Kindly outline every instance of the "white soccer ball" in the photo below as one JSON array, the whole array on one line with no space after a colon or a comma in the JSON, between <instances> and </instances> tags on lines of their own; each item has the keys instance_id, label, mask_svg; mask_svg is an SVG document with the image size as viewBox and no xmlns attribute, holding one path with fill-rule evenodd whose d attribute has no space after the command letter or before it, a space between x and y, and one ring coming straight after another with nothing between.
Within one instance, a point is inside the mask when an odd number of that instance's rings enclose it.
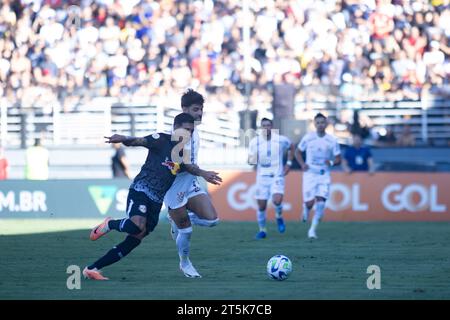
<instances>
[{"instance_id":1,"label":"white soccer ball","mask_svg":"<svg viewBox=\"0 0 450 320\"><path fill-rule=\"evenodd\" d=\"M291 260L287 257L283 255L276 255L269 259L268 263L267 264L267 273L270 278L281 281L287 279L292 271L292 264Z\"/></svg>"}]
</instances>

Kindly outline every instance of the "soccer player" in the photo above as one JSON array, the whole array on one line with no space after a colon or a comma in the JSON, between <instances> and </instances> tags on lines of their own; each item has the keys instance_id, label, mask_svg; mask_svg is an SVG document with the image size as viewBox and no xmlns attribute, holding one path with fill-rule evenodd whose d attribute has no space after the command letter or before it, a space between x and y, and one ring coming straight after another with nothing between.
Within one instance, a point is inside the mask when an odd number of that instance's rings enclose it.
<instances>
[{"instance_id":1,"label":"soccer player","mask_svg":"<svg viewBox=\"0 0 450 320\"><path fill-rule=\"evenodd\" d=\"M312 132L305 135L301 140L295 152L295 156L303 171L303 221L307 222L309 214L315 203L315 213L308 234L309 238L317 239L316 229L320 221L324 214L325 206L325 202L329 196L329 192L331 180L330 168L341 163L340 147L336 139L332 136L326 133L325 130L328 124L327 119L323 114L319 113L314 117L314 124L316 128L316 132ZM306 151L306 163L301 153Z\"/></svg>"},{"instance_id":2,"label":"soccer player","mask_svg":"<svg viewBox=\"0 0 450 320\"><path fill-rule=\"evenodd\" d=\"M190 165L186 163L182 147L188 142L194 129L194 118L188 114L182 113L174 118L174 133L170 135L162 133L157 133L144 137L131 137L115 134L110 137L106 137L106 143L122 143L127 146L139 146L146 147L149 151L146 161L130 186L127 202L126 218L117 220L106 218L104 222L94 228L90 235L90 240L96 240L103 236L111 230L115 230L129 234L125 240L113 248L102 257L92 264L83 269L83 275L87 278L98 280L109 280L101 274L101 269L118 261L127 255L140 244L142 239L155 229L159 219L159 215L165 194L172 184L178 171L190 170ZM195 173L204 176L208 182L217 184L219 177L214 173L195 168Z\"/></svg>"},{"instance_id":3,"label":"soccer player","mask_svg":"<svg viewBox=\"0 0 450 320\"><path fill-rule=\"evenodd\" d=\"M285 225L282 216L282 204L284 192L285 177L290 170L294 156L295 147L291 141L286 137L275 133L272 120L264 117L261 121L261 134L255 137L250 141L248 163L251 165L256 165L257 174L256 175L256 186L257 184L256 197L258 206L257 215L257 219L259 227L259 231L256 235L256 239L262 239L266 237L266 209L268 200L272 195L272 202L275 208L276 219L279 232L281 233L285 232ZM288 160L283 167L283 156L287 150L288 154Z\"/></svg>"},{"instance_id":4,"label":"soccer player","mask_svg":"<svg viewBox=\"0 0 450 320\"><path fill-rule=\"evenodd\" d=\"M169 212L169 221L171 225L171 230L172 238L176 241L180 262L180 268L186 277L201 277L187 258L189 253L189 245L192 232L192 225L197 225L207 227L212 227L218 224L219 221L217 213L209 197L200 185L196 177L192 174L188 172L178 174L176 179L164 198L164 202ZM202 95L192 89L188 89L181 97L181 103L182 111L194 117L196 126L202 122L204 99ZM190 162L195 165L197 163L199 147L199 140L198 130L194 129L190 143L185 145L184 149L190 156ZM188 214L188 220L186 217L186 210ZM198 175L198 171L193 173ZM193 169L197 168L193 165Z\"/></svg>"}]
</instances>

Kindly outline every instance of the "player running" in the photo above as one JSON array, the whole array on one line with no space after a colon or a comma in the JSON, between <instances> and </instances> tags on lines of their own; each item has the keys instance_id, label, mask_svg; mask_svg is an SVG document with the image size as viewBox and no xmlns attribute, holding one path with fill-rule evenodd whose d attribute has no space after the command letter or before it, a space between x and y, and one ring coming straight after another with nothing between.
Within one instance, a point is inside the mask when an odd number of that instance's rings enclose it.
<instances>
[{"instance_id":1,"label":"player running","mask_svg":"<svg viewBox=\"0 0 450 320\"><path fill-rule=\"evenodd\" d=\"M192 224L207 227L212 227L218 224L219 221L217 213L209 197L200 185L196 177L189 172L183 172L177 176L172 186L166 194L164 202L169 212L169 221L171 224L171 230L172 238L176 241L180 262L180 268L186 277L201 277L189 261L189 247L192 230ZM203 114L204 100L203 96L192 89L188 89L181 97L181 103L182 111L194 117L196 125L201 123ZM184 151L189 154L191 163L195 165L198 159L199 143L200 141L197 129L194 129L190 143L185 145ZM193 173L198 175L198 171Z\"/></svg>"},{"instance_id":2,"label":"player running","mask_svg":"<svg viewBox=\"0 0 450 320\"><path fill-rule=\"evenodd\" d=\"M190 142L190 138L194 129L194 118L188 114L183 113L176 116L174 120L174 131L172 135L161 133L156 133L142 138L125 136L116 134L106 138L106 143L122 143L127 146L139 146L146 147L149 151L147 158L139 173L130 186L127 201L126 218L117 220L106 218L104 222L94 228L90 235L90 240L96 240L103 236L111 230L115 230L129 234L125 240L113 248L102 257L92 264L83 269L83 275L87 278L98 280L109 280L101 274L101 269L118 261L127 255L140 244L142 239L155 229L159 219L159 215L165 194L172 184L178 172L185 170L192 170L192 166L186 163L182 150L184 145ZM204 171L196 167L194 172L204 177L209 183L218 184L220 180L216 173Z\"/></svg>"},{"instance_id":3,"label":"player running","mask_svg":"<svg viewBox=\"0 0 450 320\"><path fill-rule=\"evenodd\" d=\"M316 128L316 132L312 132L305 135L299 143L295 153L295 156L303 171L303 221L307 222L309 214L315 203L315 213L308 234L309 238L317 239L316 229L320 221L324 214L325 206L325 202L329 196L329 191L331 182L330 167L340 164L341 160L340 149L339 145L335 137L326 133L325 130L328 124L327 119L323 114L319 113L314 117L314 124ZM306 151L306 164L303 158L302 153Z\"/></svg>"},{"instance_id":4,"label":"player running","mask_svg":"<svg viewBox=\"0 0 450 320\"><path fill-rule=\"evenodd\" d=\"M248 163L251 165L256 165L256 183L257 187L256 192L256 197L258 206L257 215L257 219L259 227L259 231L256 235L256 239L261 239L266 238L267 231L266 228L266 211L268 199L272 196L272 202L274 206L279 233L285 232L285 225L282 216L282 204L284 192L285 180L285 176L289 173L294 155L295 148L292 142L285 136L276 134L273 128L273 122L267 118L261 119L261 134L255 137L250 141ZM287 150L288 156L288 160L283 167L283 156Z\"/></svg>"}]
</instances>

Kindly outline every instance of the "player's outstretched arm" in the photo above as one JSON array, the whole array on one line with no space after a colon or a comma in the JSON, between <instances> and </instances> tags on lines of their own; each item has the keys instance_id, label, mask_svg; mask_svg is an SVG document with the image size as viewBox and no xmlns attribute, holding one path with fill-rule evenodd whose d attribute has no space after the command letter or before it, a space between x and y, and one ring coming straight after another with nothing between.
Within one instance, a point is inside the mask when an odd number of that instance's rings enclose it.
<instances>
[{"instance_id":1,"label":"player's outstretched arm","mask_svg":"<svg viewBox=\"0 0 450 320\"><path fill-rule=\"evenodd\" d=\"M105 136L104 138L106 139L105 143L121 143L125 145L126 146L142 146L146 147L147 145L147 140L143 137L135 137L127 136L116 134L113 135L109 137Z\"/></svg>"},{"instance_id":2,"label":"player's outstretched arm","mask_svg":"<svg viewBox=\"0 0 450 320\"><path fill-rule=\"evenodd\" d=\"M207 182L215 185L219 185L222 181L222 179L217 172L203 170L196 165L194 164L184 164L184 167L186 171L196 176L200 176L204 178Z\"/></svg>"}]
</instances>

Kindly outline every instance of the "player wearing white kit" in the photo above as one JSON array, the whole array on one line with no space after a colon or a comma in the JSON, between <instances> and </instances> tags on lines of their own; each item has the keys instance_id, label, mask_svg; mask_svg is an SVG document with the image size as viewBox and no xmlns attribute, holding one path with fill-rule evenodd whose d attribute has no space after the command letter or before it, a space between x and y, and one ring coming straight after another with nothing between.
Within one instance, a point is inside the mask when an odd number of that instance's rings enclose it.
<instances>
[{"instance_id":1,"label":"player wearing white kit","mask_svg":"<svg viewBox=\"0 0 450 320\"><path fill-rule=\"evenodd\" d=\"M331 182L330 167L337 165L341 162L340 147L335 137L326 133L325 130L327 126L327 119L323 114L319 113L314 117L314 124L316 128L316 132L312 132L305 135L299 143L295 153L295 156L303 171L303 221L307 222L309 214L315 203L315 213L308 234L308 238L317 238L316 231L319 222L324 215L325 203L329 196L329 191ZM302 153L306 151L306 164L303 158Z\"/></svg>"},{"instance_id":2,"label":"player wearing white kit","mask_svg":"<svg viewBox=\"0 0 450 320\"><path fill-rule=\"evenodd\" d=\"M217 213L209 197L200 185L197 179L193 174L183 174L177 176L172 186L165 195L164 202L169 211L169 220L171 224L171 229L172 237L176 242L177 247L180 260L180 268L186 277L196 278L201 276L193 266L189 259L190 244L190 240L192 232L192 224L202 226L211 227L216 225L219 221ZM181 99L181 104L183 112L189 114L194 117L196 124L200 123L202 119L204 99L202 95L192 89L188 89L183 95ZM198 158L199 142L199 136L196 128L192 134L191 144L184 147L184 151L190 158L190 162L195 166ZM199 170L197 166L198 172L194 173L200 176L210 183L218 184L221 180L216 172Z\"/></svg>"},{"instance_id":3,"label":"player wearing white kit","mask_svg":"<svg viewBox=\"0 0 450 320\"><path fill-rule=\"evenodd\" d=\"M268 199L272 196L272 202L275 208L276 219L279 232L282 233L285 231L285 225L282 216L282 204L284 192L285 180L285 175L287 175L292 165L292 161L294 157L294 146L290 140L284 136L276 134L271 120L264 117L261 121L261 134L253 138L250 142L248 163L252 165L256 165L256 183L257 187L256 192L256 197L258 206L257 215L257 219L259 227L259 231L256 235L256 239L262 239L266 237L266 211ZM286 165L283 166L283 156L288 150L288 159Z\"/></svg>"}]
</instances>

